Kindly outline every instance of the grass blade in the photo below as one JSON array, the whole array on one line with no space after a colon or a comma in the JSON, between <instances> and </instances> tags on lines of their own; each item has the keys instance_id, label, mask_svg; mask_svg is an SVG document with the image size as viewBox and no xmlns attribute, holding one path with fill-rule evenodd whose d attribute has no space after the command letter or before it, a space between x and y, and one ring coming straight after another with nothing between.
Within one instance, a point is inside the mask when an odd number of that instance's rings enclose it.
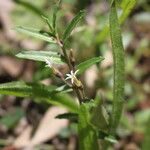
<instances>
[{"instance_id":1,"label":"grass blade","mask_svg":"<svg viewBox=\"0 0 150 150\"><path fill-rule=\"evenodd\" d=\"M110 31L112 46L113 51L114 69L114 79L113 96L113 108L111 118L111 122L110 133L113 134L115 133L116 128L118 125L121 117L123 106L124 85L125 71L124 56L124 51L121 34L116 8L115 1L114 1L111 7L110 15L109 17L110 27Z\"/></svg>"},{"instance_id":2,"label":"grass blade","mask_svg":"<svg viewBox=\"0 0 150 150\"><path fill-rule=\"evenodd\" d=\"M19 53L16 55L18 58L28 59L30 60L41 61L45 62L45 59L51 60L53 63L58 64L63 64L63 62L58 54L59 53L47 51L23 51Z\"/></svg>"},{"instance_id":3,"label":"grass blade","mask_svg":"<svg viewBox=\"0 0 150 150\"><path fill-rule=\"evenodd\" d=\"M50 43L56 43L56 40L52 37L51 37L48 35L41 33L40 30L33 29L21 27L16 27L15 30L21 33L28 34L26 35L32 36L39 39L43 40Z\"/></svg>"},{"instance_id":4,"label":"grass blade","mask_svg":"<svg viewBox=\"0 0 150 150\"><path fill-rule=\"evenodd\" d=\"M104 61L104 58L100 56L99 57L95 57L85 61L81 63L77 66L78 71L79 70L78 74L81 74L82 73L87 69L94 64L101 62L103 59Z\"/></svg>"},{"instance_id":5,"label":"grass blade","mask_svg":"<svg viewBox=\"0 0 150 150\"><path fill-rule=\"evenodd\" d=\"M41 84L33 83L28 83L21 81L17 81L19 82L12 82L1 84L0 85L0 94L7 95L11 95L19 97L28 97L35 98L40 100L44 100L46 102L51 104L60 105L65 107L69 110L73 112L78 112L78 106L72 99L72 98L65 94L59 94L56 92L55 94L55 88L52 86L45 86Z\"/></svg>"},{"instance_id":6,"label":"grass blade","mask_svg":"<svg viewBox=\"0 0 150 150\"><path fill-rule=\"evenodd\" d=\"M79 12L72 20L67 27L63 35L63 40L66 41L69 37L72 31L83 17L85 14L85 10L84 12L83 10Z\"/></svg>"}]
</instances>

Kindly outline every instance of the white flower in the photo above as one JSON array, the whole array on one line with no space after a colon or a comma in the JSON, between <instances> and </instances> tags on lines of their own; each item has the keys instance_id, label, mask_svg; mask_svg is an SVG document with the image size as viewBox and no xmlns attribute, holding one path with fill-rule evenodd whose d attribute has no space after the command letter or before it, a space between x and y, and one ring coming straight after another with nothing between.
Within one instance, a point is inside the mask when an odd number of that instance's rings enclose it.
<instances>
[{"instance_id":1,"label":"white flower","mask_svg":"<svg viewBox=\"0 0 150 150\"><path fill-rule=\"evenodd\" d=\"M53 66L52 57L50 57L50 59L45 58L45 63L46 63L45 67L49 67L52 68Z\"/></svg>"},{"instance_id":2,"label":"white flower","mask_svg":"<svg viewBox=\"0 0 150 150\"><path fill-rule=\"evenodd\" d=\"M73 84L75 79L76 80L77 80L76 75L79 70L76 70L74 73L73 70L71 70L70 74L66 74L67 78L65 80L71 79L71 83Z\"/></svg>"}]
</instances>

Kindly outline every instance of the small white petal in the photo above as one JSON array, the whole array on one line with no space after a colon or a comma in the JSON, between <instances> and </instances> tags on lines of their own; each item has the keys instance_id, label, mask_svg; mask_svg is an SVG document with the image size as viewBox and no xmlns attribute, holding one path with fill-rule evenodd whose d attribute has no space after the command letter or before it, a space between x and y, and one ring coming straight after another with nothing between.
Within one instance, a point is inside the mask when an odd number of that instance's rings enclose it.
<instances>
[{"instance_id":1,"label":"small white petal","mask_svg":"<svg viewBox=\"0 0 150 150\"><path fill-rule=\"evenodd\" d=\"M75 79L71 78L71 82L73 85L74 80Z\"/></svg>"},{"instance_id":2,"label":"small white petal","mask_svg":"<svg viewBox=\"0 0 150 150\"><path fill-rule=\"evenodd\" d=\"M65 80L72 79L69 77L67 77Z\"/></svg>"},{"instance_id":3,"label":"small white petal","mask_svg":"<svg viewBox=\"0 0 150 150\"><path fill-rule=\"evenodd\" d=\"M46 67L50 67L51 68L53 64L51 60L51 57L49 61L46 57L45 59Z\"/></svg>"},{"instance_id":4,"label":"small white petal","mask_svg":"<svg viewBox=\"0 0 150 150\"><path fill-rule=\"evenodd\" d=\"M70 74L66 74L66 76L70 77L71 75Z\"/></svg>"},{"instance_id":5,"label":"small white petal","mask_svg":"<svg viewBox=\"0 0 150 150\"><path fill-rule=\"evenodd\" d=\"M76 70L74 74L75 75L80 71L78 70Z\"/></svg>"},{"instance_id":6,"label":"small white petal","mask_svg":"<svg viewBox=\"0 0 150 150\"><path fill-rule=\"evenodd\" d=\"M74 74L72 69L71 71L71 75L73 75Z\"/></svg>"},{"instance_id":7,"label":"small white petal","mask_svg":"<svg viewBox=\"0 0 150 150\"><path fill-rule=\"evenodd\" d=\"M76 70L74 74L73 69L72 71L71 69L70 74L66 74L67 78L65 80L71 79L71 80L72 85L75 79L76 79L76 75L79 70Z\"/></svg>"}]
</instances>

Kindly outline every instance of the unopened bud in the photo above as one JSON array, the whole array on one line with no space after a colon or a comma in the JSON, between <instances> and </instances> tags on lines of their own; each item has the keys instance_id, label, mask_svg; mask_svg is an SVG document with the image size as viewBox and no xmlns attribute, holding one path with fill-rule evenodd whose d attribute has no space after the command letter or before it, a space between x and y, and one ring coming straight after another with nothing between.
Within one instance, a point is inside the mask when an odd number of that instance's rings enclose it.
<instances>
[{"instance_id":1,"label":"unopened bud","mask_svg":"<svg viewBox=\"0 0 150 150\"><path fill-rule=\"evenodd\" d=\"M75 64L75 59L73 49L70 49L69 57L70 61L70 62L74 68Z\"/></svg>"},{"instance_id":2,"label":"unopened bud","mask_svg":"<svg viewBox=\"0 0 150 150\"><path fill-rule=\"evenodd\" d=\"M53 67L51 67L53 74L59 78L62 78L63 76L61 72L55 68Z\"/></svg>"}]
</instances>

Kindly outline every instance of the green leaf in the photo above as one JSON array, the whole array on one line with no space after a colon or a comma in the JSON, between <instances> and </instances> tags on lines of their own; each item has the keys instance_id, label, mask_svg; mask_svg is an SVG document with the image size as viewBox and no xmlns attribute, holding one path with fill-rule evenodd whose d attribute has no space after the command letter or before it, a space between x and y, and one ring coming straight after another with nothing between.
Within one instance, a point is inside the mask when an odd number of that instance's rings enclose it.
<instances>
[{"instance_id":1,"label":"green leaf","mask_svg":"<svg viewBox=\"0 0 150 150\"><path fill-rule=\"evenodd\" d=\"M90 119L90 111L89 108L91 107L87 105L89 104L83 103L80 105L79 114L79 121L78 125L79 139L79 150L97 150L99 149L98 142L98 137L96 131L89 123Z\"/></svg>"},{"instance_id":2,"label":"green leaf","mask_svg":"<svg viewBox=\"0 0 150 150\"><path fill-rule=\"evenodd\" d=\"M63 85L55 89L55 92L61 93L59 92L64 93L68 93L73 91L73 89L69 88L69 90L67 85Z\"/></svg>"},{"instance_id":3,"label":"green leaf","mask_svg":"<svg viewBox=\"0 0 150 150\"><path fill-rule=\"evenodd\" d=\"M7 114L0 119L0 124L4 125L7 129L12 129L24 115L24 113L22 109L18 107L16 108L15 109L15 110Z\"/></svg>"},{"instance_id":4,"label":"green leaf","mask_svg":"<svg viewBox=\"0 0 150 150\"><path fill-rule=\"evenodd\" d=\"M33 83L26 83L22 81L17 81L19 82L12 82L8 83L0 84L0 94L8 95L12 95L20 97L29 97L38 99L43 100L48 103L52 104L59 105L66 107L68 109L73 112L78 112L78 105L73 101L71 97L66 94L60 94L56 92L55 94L56 87L55 89L54 86L45 86L41 84Z\"/></svg>"},{"instance_id":5,"label":"green leaf","mask_svg":"<svg viewBox=\"0 0 150 150\"><path fill-rule=\"evenodd\" d=\"M14 0L14 2L15 2L20 5L21 5L29 10L33 12L39 16L40 16L40 19L42 15L43 16L47 17L47 16L41 9L26 1L18 0Z\"/></svg>"},{"instance_id":6,"label":"green leaf","mask_svg":"<svg viewBox=\"0 0 150 150\"><path fill-rule=\"evenodd\" d=\"M102 102L98 96L94 101L94 105L95 105L92 109L90 117L90 122L94 127L95 128L98 130L100 130L104 132L108 132L109 122L109 117L107 112L105 108L102 103Z\"/></svg>"},{"instance_id":7,"label":"green leaf","mask_svg":"<svg viewBox=\"0 0 150 150\"><path fill-rule=\"evenodd\" d=\"M84 72L84 71L94 64L101 62L103 59L104 61L104 58L100 56L99 57L95 57L81 63L77 66L78 71L79 70L78 74L80 74Z\"/></svg>"},{"instance_id":8,"label":"green leaf","mask_svg":"<svg viewBox=\"0 0 150 150\"><path fill-rule=\"evenodd\" d=\"M77 123L78 119L78 114L76 113L63 113L65 114L60 114L55 117L55 118L62 119L68 119L72 121L76 121Z\"/></svg>"},{"instance_id":9,"label":"green leaf","mask_svg":"<svg viewBox=\"0 0 150 150\"><path fill-rule=\"evenodd\" d=\"M56 43L56 40L52 37L51 37L47 34L41 33L40 30L28 28L20 27L16 27L15 30L21 33L28 34L26 35L32 36L39 39L43 40L50 43Z\"/></svg>"},{"instance_id":10,"label":"green leaf","mask_svg":"<svg viewBox=\"0 0 150 150\"><path fill-rule=\"evenodd\" d=\"M121 5L122 5L123 9L123 11L120 17L119 16L119 21L120 25L124 23L124 22L130 14L135 6L137 2L137 0L131 0L133 1L129 0L124 0Z\"/></svg>"},{"instance_id":11,"label":"green leaf","mask_svg":"<svg viewBox=\"0 0 150 150\"><path fill-rule=\"evenodd\" d=\"M63 62L58 54L59 53L48 51L23 51L19 53L16 55L18 58L28 59L30 60L41 61L45 62L45 59L51 60L55 65L55 63L58 64L63 64Z\"/></svg>"},{"instance_id":12,"label":"green leaf","mask_svg":"<svg viewBox=\"0 0 150 150\"><path fill-rule=\"evenodd\" d=\"M72 31L83 17L85 14L85 10L84 12L83 10L79 12L72 20L67 27L63 35L63 40L66 41L69 37Z\"/></svg>"},{"instance_id":13,"label":"green leaf","mask_svg":"<svg viewBox=\"0 0 150 150\"><path fill-rule=\"evenodd\" d=\"M52 27L53 27L54 35L56 32L56 27L57 15L60 7L61 1L62 0L58 0L58 1L54 8L53 13L53 20L52 18L53 22Z\"/></svg>"},{"instance_id":14,"label":"green leaf","mask_svg":"<svg viewBox=\"0 0 150 150\"><path fill-rule=\"evenodd\" d=\"M112 47L113 51L114 69L114 78L113 95L113 106L111 116L111 123L110 132L112 135L115 134L116 129L119 123L122 113L123 106L124 100L123 102L124 93L124 89L125 71L124 53L123 43L122 42L121 32L119 24L118 19L115 2L112 5L109 18L110 26L110 31Z\"/></svg>"},{"instance_id":15,"label":"green leaf","mask_svg":"<svg viewBox=\"0 0 150 150\"><path fill-rule=\"evenodd\" d=\"M49 28L52 33L53 29L51 25L50 21L48 17L42 16L42 17L45 21L49 27Z\"/></svg>"},{"instance_id":16,"label":"green leaf","mask_svg":"<svg viewBox=\"0 0 150 150\"><path fill-rule=\"evenodd\" d=\"M113 143L118 143L118 142L115 137L108 135L110 136L105 137L104 139L109 142L115 144Z\"/></svg>"}]
</instances>

